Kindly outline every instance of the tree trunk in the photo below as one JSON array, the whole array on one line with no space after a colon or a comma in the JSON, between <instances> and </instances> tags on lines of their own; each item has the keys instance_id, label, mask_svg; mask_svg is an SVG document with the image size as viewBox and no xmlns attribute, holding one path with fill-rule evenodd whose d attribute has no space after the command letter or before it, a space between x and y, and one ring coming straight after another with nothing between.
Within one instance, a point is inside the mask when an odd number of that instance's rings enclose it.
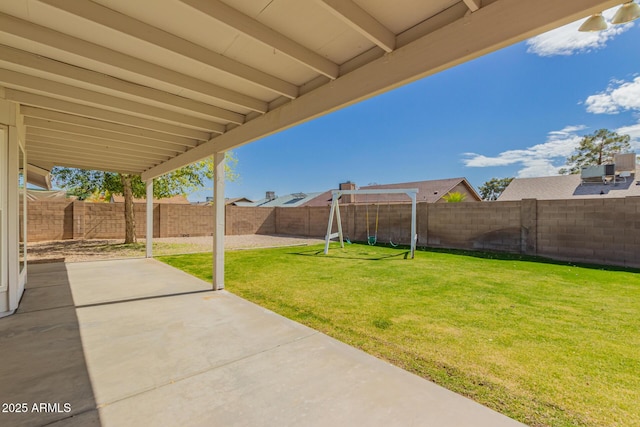
<instances>
[{"instance_id":1,"label":"tree trunk","mask_svg":"<svg viewBox=\"0 0 640 427\"><path fill-rule=\"evenodd\" d=\"M135 216L134 209L132 185L130 176L125 174L120 174L123 188L124 201L125 227L125 244L133 243L137 243L136 235Z\"/></svg>"}]
</instances>

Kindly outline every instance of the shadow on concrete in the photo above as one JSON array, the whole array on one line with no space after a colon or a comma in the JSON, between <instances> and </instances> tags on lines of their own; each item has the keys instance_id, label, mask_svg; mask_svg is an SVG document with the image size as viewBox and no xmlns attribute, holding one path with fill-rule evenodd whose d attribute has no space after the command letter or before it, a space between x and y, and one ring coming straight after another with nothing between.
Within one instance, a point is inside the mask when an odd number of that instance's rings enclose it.
<instances>
[{"instance_id":1,"label":"shadow on concrete","mask_svg":"<svg viewBox=\"0 0 640 427\"><path fill-rule=\"evenodd\" d=\"M0 391L2 408L0 408L0 426L101 426L100 420L83 350L78 320L72 297L65 263L29 265L29 280L17 313L0 321Z\"/></svg>"}]
</instances>

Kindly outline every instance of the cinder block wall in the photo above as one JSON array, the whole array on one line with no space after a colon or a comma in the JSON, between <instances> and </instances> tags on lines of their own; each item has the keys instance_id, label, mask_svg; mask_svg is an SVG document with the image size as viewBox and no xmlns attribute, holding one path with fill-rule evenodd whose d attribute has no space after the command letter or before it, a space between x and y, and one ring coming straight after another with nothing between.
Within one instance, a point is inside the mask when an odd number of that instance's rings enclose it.
<instances>
[{"instance_id":1,"label":"cinder block wall","mask_svg":"<svg viewBox=\"0 0 640 427\"><path fill-rule=\"evenodd\" d=\"M276 209L267 207L247 207L227 206L226 209L225 235L262 234L276 234Z\"/></svg>"},{"instance_id":2,"label":"cinder block wall","mask_svg":"<svg viewBox=\"0 0 640 427\"><path fill-rule=\"evenodd\" d=\"M109 239L117 239L124 238L125 233L124 212L124 204L87 203L81 202L74 202L74 221L76 224L76 230L73 238L77 238L96 239L100 238ZM135 204L134 206L136 225L136 236L143 238L146 236L146 206L141 204ZM159 209L158 205L154 205L154 233L159 227ZM77 232L78 224L84 222L83 232ZM83 219L81 216L82 209L84 209Z\"/></svg>"},{"instance_id":3,"label":"cinder block wall","mask_svg":"<svg viewBox=\"0 0 640 427\"><path fill-rule=\"evenodd\" d=\"M181 205L159 204L160 212L160 237L210 236L213 232L213 207L204 205Z\"/></svg>"},{"instance_id":4,"label":"cinder block wall","mask_svg":"<svg viewBox=\"0 0 640 427\"><path fill-rule=\"evenodd\" d=\"M417 208L418 246L486 250L494 250L544 256L556 259L640 267L640 196L617 199L596 199L551 201L527 200L508 202L439 204L418 203ZM35 201L28 204L28 241L93 238L124 238L123 205L74 202ZM325 237L330 207L272 208L226 206L226 235L255 234L275 234ZM367 241L367 235L375 235L377 214L378 220L377 242L410 244L411 204L347 205L340 207L344 234L354 241ZM169 237L213 235L213 212L211 206L173 205L154 205L154 237ZM145 205L135 205L137 235L144 238L146 227ZM338 231L334 220L333 231ZM367 210L369 228L367 234Z\"/></svg>"},{"instance_id":5,"label":"cinder block wall","mask_svg":"<svg viewBox=\"0 0 640 427\"><path fill-rule=\"evenodd\" d=\"M426 245L434 247L487 250L495 250L513 252L519 252L521 247L521 202L492 202L490 203L465 203L433 204L426 207L428 223Z\"/></svg>"},{"instance_id":6,"label":"cinder block wall","mask_svg":"<svg viewBox=\"0 0 640 427\"><path fill-rule=\"evenodd\" d=\"M27 212L27 241L40 241L69 239L73 238L73 202L69 201L28 201Z\"/></svg>"},{"instance_id":7,"label":"cinder block wall","mask_svg":"<svg viewBox=\"0 0 640 427\"><path fill-rule=\"evenodd\" d=\"M537 227L538 231L537 254L558 259L640 267L640 197L629 197L618 199L598 199L558 201L537 201Z\"/></svg>"}]
</instances>

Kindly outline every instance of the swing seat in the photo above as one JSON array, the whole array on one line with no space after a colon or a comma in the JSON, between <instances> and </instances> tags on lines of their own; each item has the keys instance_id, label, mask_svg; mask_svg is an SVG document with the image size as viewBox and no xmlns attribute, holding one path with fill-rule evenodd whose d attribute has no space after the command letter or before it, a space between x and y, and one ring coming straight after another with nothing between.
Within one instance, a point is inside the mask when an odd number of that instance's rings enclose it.
<instances>
[{"instance_id":1,"label":"swing seat","mask_svg":"<svg viewBox=\"0 0 640 427\"><path fill-rule=\"evenodd\" d=\"M368 236L368 244L371 245L375 245L377 241L377 237L375 236Z\"/></svg>"}]
</instances>

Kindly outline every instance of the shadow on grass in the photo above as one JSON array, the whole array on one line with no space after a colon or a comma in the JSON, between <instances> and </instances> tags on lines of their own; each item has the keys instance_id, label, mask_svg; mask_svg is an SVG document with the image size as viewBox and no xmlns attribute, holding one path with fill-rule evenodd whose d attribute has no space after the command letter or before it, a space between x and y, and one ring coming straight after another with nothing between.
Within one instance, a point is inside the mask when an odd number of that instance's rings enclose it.
<instances>
[{"instance_id":1,"label":"shadow on grass","mask_svg":"<svg viewBox=\"0 0 640 427\"><path fill-rule=\"evenodd\" d=\"M416 247L416 253L439 253L502 261L519 261L564 266L568 266L605 271L620 272L640 273L640 268L590 263L583 263L564 260L558 260L544 257L494 251L476 251L472 250L426 247ZM381 255L372 257L363 256L345 255L337 255L331 251L339 251L341 248L331 247L328 255L324 255L323 250L310 250L294 253L295 255L310 256L321 256L329 258L356 259L378 261L388 259L396 259L400 257L408 260L410 256L410 245L404 245L393 246L385 243L370 246L365 242L359 242L355 241L346 245L352 245L355 247L370 248L384 248L398 251L398 253Z\"/></svg>"},{"instance_id":2,"label":"shadow on grass","mask_svg":"<svg viewBox=\"0 0 640 427\"><path fill-rule=\"evenodd\" d=\"M584 263L553 259L539 256L535 256L501 252L478 251L459 249L436 248L428 247L420 247L415 250L418 252L425 252L449 254L463 256L486 259L509 261L521 261L564 266L572 266L581 268L594 269L605 271L612 271L623 272L640 273L640 269L636 268L620 266L596 264Z\"/></svg>"},{"instance_id":3,"label":"shadow on grass","mask_svg":"<svg viewBox=\"0 0 640 427\"><path fill-rule=\"evenodd\" d=\"M376 256L367 256L367 254L362 253L358 256L352 253L348 255L336 255L335 251L339 251L341 248L331 248L329 254L325 255L323 249L318 250L314 249L290 253L293 255L314 257L319 256L326 258L345 259L349 259L371 261L378 261L398 259L400 258L404 259L408 259L410 255L410 251L401 249L396 253L388 254L376 254ZM334 253L332 254L331 249Z\"/></svg>"}]
</instances>

